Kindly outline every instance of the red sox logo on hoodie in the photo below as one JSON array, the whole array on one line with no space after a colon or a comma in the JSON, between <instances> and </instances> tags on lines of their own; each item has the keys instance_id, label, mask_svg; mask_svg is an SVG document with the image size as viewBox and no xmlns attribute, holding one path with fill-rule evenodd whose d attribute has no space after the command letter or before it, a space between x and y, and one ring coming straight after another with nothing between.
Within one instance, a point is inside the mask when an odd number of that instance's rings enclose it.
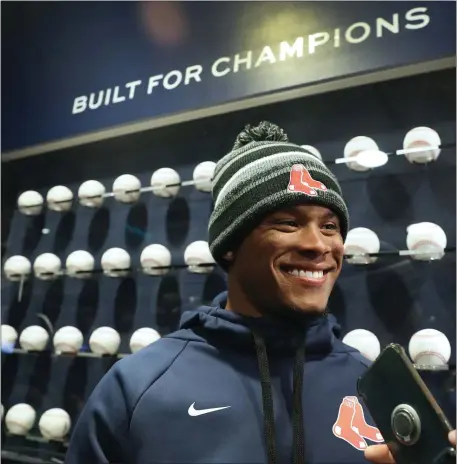
<instances>
[{"instance_id":1,"label":"red sox logo on hoodie","mask_svg":"<svg viewBox=\"0 0 457 464\"><path fill-rule=\"evenodd\" d=\"M311 196L317 196L317 190L325 191L327 188L324 184L312 178L311 175L304 165L300 164L294 164L291 169L289 182L287 190L293 192L297 192L305 194Z\"/></svg>"},{"instance_id":2,"label":"red sox logo on hoodie","mask_svg":"<svg viewBox=\"0 0 457 464\"><path fill-rule=\"evenodd\" d=\"M338 416L336 421L332 429L334 435L339 438L345 441L358 450L363 451L368 447L365 438L373 442L380 443L384 441L379 429L369 425L366 423L363 410L361 405L358 401L358 398L354 396L346 396L342 401L339 407Z\"/></svg>"}]
</instances>

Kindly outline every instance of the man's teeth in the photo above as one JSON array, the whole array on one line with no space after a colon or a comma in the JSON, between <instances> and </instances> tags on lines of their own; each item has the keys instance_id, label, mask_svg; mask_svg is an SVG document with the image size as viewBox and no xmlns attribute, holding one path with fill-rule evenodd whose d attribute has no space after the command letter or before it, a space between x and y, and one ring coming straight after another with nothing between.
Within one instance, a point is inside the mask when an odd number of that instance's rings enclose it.
<instances>
[{"instance_id":1,"label":"man's teeth","mask_svg":"<svg viewBox=\"0 0 457 464\"><path fill-rule=\"evenodd\" d=\"M321 279L324 275L323 271L306 271L302 270L294 269L289 271L287 272L291 274L293 274L291 275L312 279Z\"/></svg>"}]
</instances>

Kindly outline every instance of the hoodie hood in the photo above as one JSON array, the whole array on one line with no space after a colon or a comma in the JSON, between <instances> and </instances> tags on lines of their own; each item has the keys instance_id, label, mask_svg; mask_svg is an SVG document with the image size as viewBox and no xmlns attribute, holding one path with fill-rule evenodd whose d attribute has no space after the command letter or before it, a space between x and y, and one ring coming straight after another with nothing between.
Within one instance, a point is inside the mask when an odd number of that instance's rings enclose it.
<instances>
[{"instance_id":1,"label":"hoodie hood","mask_svg":"<svg viewBox=\"0 0 457 464\"><path fill-rule=\"evenodd\" d=\"M340 327L335 318L331 315L314 316L300 315L292 319L283 318L276 316L266 316L258 318L244 316L232 311L224 310L227 300L227 292L223 292L214 299L211 306L203 306L194 311L188 311L183 314L179 328L191 331L196 335L205 339L212 344L219 345L229 345L233 348L253 350L253 332L258 333L265 341L266 346L270 353L288 351L293 352L305 342L306 355L325 355L331 352L340 334Z\"/></svg>"}]
</instances>

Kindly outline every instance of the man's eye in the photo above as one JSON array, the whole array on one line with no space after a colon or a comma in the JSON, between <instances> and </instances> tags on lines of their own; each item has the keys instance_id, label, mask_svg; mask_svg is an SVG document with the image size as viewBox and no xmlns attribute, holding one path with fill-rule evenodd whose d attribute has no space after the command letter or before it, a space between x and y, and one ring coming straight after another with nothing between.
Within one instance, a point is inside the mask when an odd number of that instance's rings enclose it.
<instances>
[{"instance_id":1,"label":"man's eye","mask_svg":"<svg viewBox=\"0 0 457 464\"><path fill-rule=\"evenodd\" d=\"M275 224L282 225L293 227L298 227L298 225L296 221L290 220L277 220Z\"/></svg>"},{"instance_id":2,"label":"man's eye","mask_svg":"<svg viewBox=\"0 0 457 464\"><path fill-rule=\"evenodd\" d=\"M328 230L339 230L339 228L337 224L331 222L329 223L325 223L323 227Z\"/></svg>"}]
</instances>

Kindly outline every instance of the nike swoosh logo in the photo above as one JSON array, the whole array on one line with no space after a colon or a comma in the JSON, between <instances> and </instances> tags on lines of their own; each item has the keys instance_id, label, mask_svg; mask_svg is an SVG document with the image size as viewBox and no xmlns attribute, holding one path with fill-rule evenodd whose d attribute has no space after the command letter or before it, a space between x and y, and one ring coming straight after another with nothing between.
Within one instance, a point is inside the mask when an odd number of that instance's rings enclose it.
<instances>
[{"instance_id":1,"label":"nike swoosh logo","mask_svg":"<svg viewBox=\"0 0 457 464\"><path fill-rule=\"evenodd\" d=\"M189 416L195 417L198 416L226 409L232 407L230 406L220 407L207 409L197 410L195 408L195 402L189 407L188 412Z\"/></svg>"}]
</instances>

